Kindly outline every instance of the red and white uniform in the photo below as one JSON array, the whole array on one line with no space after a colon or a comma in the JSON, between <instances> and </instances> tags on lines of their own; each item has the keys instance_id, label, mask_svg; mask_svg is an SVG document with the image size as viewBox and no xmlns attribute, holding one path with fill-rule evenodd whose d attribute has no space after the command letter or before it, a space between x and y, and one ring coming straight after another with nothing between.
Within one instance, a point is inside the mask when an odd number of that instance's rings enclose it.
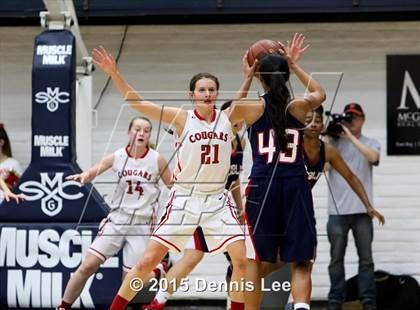
<instances>
[{"instance_id":1,"label":"red and white uniform","mask_svg":"<svg viewBox=\"0 0 420 310\"><path fill-rule=\"evenodd\" d=\"M133 158L128 153L128 148L117 150L114 154L114 160L112 168L114 172L118 175L118 182L111 203L111 209L120 209L127 213L149 217L153 214L153 207L156 206L160 193L158 184L159 174L158 160L159 152L149 148L141 158Z\"/></svg>"},{"instance_id":2,"label":"red and white uniform","mask_svg":"<svg viewBox=\"0 0 420 310\"><path fill-rule=\"evenodd\" d=\"M0 178L2 178L8 186L13 187L20 177L22 173L22 170L19 163L16 159L10 157L5 160L1 162L0 163ZM4 196L3 191L0 190L0 203L4 200Z\"/></svg>"},{"instance_id":3,"label":"red and white uniform","mask_svg":"<svg viewBox=\"0 0 420 310\"><path fill-rule=\"evenodd\" d=\"M224 251L227 245L233 242L244 238L244 233L236 217L234 210L227 202L227 193L225 186L230 167L231 143L233 136L230 121L224 112L215 109L210 123L206 122L195 110L189 112L182 135L176 137L177 157L177 163L174 174L174 185L169 196L169 200L165 212L153 233L152 238L166 246L171 250L181 252L198 225L202 227L210 253L214 254Z\"/></svg>"},{"instance_id":4,"label":"red and white uniform","mask_svg":"<svg viewBox=\"0 0 420 310\"><path fill-rule=\"evenodd\" d=\"M104 261L108 258L114 255L122 248L123 250L123 268L126 272L136 263L143 253L146 246L150 238L151 231L151 227L154 223L154 217L156 213L158 199L160 192L158 185L159 174L158 159L159 153L149 148L141 158L134 158L129 155L128 149L118 149L114 154L114 159L112 167L113 171L118 175L118 182L111 203L111 211L107 218L103 219L100 225L98 234L90 247L89 251Z\"/></svg>"}]
</instances>

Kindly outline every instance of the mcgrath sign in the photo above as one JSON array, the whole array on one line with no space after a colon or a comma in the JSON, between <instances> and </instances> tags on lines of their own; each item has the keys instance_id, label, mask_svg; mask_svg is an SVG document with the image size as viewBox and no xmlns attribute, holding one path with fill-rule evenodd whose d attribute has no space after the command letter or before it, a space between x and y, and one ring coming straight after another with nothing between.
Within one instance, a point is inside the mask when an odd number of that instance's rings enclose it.
<instances>
[{"instance_id":1,"label":"mcgrath sign","mask_svg":"<svg viewBox=\"0 0 420 310\"><path fill-rule=\"evenodd\" d=\"M420 155L420 55L387 55L387 145L388 155Z\"/></svg>"}]
</instances>

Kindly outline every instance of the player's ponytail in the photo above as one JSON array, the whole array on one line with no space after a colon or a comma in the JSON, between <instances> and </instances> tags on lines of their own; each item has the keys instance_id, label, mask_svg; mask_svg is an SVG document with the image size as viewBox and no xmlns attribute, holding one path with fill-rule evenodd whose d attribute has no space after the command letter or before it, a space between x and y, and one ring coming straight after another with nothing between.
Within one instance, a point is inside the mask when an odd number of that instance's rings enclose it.
<instances>
[{"instance_id":1,"label":"player's ponytail","mask_svg":"<svg viewBox=\"0 0 420 310\"><path fill-rule=\"evenodd\" d=\"M286 83L289 79L289 68L287 60L281 56L272 54L263 58L260 63L258 70L264 83L268 86L268 93L272 99L266 103L268 112L272 123L276 138L276 142L282 149L286 144L286 128L287 124L286 109L291 97Z\"/></svg>"}]
</instances>

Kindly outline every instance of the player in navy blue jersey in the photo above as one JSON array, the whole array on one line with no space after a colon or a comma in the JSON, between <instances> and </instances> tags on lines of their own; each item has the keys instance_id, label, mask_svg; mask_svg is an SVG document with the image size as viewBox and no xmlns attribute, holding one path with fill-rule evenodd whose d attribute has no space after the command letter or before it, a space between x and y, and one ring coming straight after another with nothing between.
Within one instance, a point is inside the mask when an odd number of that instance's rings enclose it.
<instances>
[{"instance_id":1,"label":"player in navy blue jersey","mask_svg":"<svg viewBox=\"0 0 420 310\"><path fill-rule=\"evenodd\" d=\"M324 128L323 123L323 108L321 106L313 112L308 112L306 122L308 125L304 132L304 152L308 175L308 179L312 187L313 187L323 172L326 164L328 164L338 172L347 182L363 203L368 213L372 218L376 217L381 224L384 224L384 218L379 212L374 209L369 201L368 196L362 184L349 168L336 148L329 143L322 142L319 137ZM336 213L340 214L339 205Z\"/></svg>"},{"instance_id":2,"label":"player in navy blue jersey","mask_svg":"<svg viewBox=\"0 0 420 310\"><path fill-rule=\"evenodd\" d=\"M325 91L314 79L301 69L297 62L308 46L302 48L305 37L296 33L293 39L282 51L283 56L270 54L259 61L256 75L264 88L265 94L258 100L247 101L248 107L240 102L232 106L230 119L235 120L235 113L241 114L248 127L248 134L252 150L253 164L246 193L247 197L246 206L247 228L246 244L248 261L246 280L253 282L255 290L245 291L246 309L260 309L261 291L262 262L275 263L279 257L283 261L292 263L292 295L295 302L295 309L309 309L311 290L311 278L312 262L315 257L316 247L316 235L314 214L311 193L307 178L302 145L304 124L307 113L321 105L325 99ZM287 83L291 72L295 74L306 89L306 96L299 98L291 98Z\"/></svg>"},{"instance_id":3,"label":"player in navy blue jersey","mask_svg":"<svg viewBox=\"0 0 420 310\"><path fill-rule=\"evenodd\" d=\"M308 180L312 188L316 183L329 165L333 168L344 178L366 207L367 212L370 216L378 219L379 223L383 225L385 221L384 217L380 213L374 209L369 201L368 196L360 180L354 175L345 162L336 148L329 143L321 140L320 135L324 128L323 121L323 108L320 106L312 112L307 113L305 124L306 126L304 133L304 155L308 176ZM263 263L262 270L262 276L265 277L282 267L285 263L279 260L276 264L268 263ZM337 211L340 215L339 205Z\"/></svg>"}]
</instances>

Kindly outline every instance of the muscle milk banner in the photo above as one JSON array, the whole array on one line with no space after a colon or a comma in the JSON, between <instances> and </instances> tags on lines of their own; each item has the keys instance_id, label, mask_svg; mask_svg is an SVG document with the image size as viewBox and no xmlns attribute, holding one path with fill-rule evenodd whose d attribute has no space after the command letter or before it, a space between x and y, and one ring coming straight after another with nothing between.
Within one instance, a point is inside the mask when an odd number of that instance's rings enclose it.
<instances>
[{"instance_id":1,"label":"muscle milk banner","mask_svg":"<svg viewBox=\"0 0 420 310\"><path fill-rule=\"evenodd\" d=\"M388 155L420 155L420 55L387 55L387 145Z\"/></svg>"},{"instance_id":2,"label":"muscle milk banner","mask_svg":"<svg viewBox=\"0 0 420 310\"><path fill-rule=\"evenodd\" d=\"M3 203L0 207L0 308L53 308L57 306L71 273L76 270L96 234L99 221L108 214L106 204L97 191L90 186L81 186L78 182L64 180L66 176L82 171L76 163L75 142L75 60L76 52L75 39L70 31L44 31L35 40L32 76L32 155L30 164L13 191L24 193L27 199L16 206L15 202ZM81 296L72 308L98 308L109 305L113 296L119 287L121 275L119 256L109 260L97 273L90 278Z\"/></svg>"}]
</instances>

